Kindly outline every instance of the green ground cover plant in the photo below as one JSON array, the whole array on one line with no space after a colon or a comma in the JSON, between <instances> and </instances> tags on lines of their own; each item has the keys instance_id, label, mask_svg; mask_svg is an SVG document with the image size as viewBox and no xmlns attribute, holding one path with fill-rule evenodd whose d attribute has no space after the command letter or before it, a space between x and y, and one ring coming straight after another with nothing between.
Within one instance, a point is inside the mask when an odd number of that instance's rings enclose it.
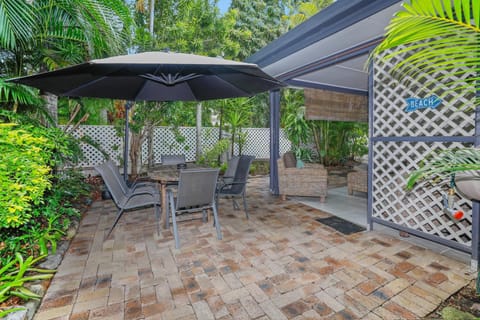
<instances>
[{"instance_id":1,"label":"green ground cover plant","mask_svg":"<svg viewBox=\"0 0 480 320\"><path fill-rule=\"evenodd\" d=\"M72 205L90 192L82 173L72 169L62 169L67 163L71 164L78 160L80 155L78 142L69 135L55 127L47 128L15 115L17 122L10 122L11 118L2 114L4 122L0 122L0 278L0 317L12 311L3 308L2 304L13 296L26 300L39 297L24 287L25 282L46 279L54 272L33 268L37 263L49 254L56 251L57 243L62 239L74 220L79 218L79 210Z\"/></svg>"},{"instance_id":2,"label":"green ground cover plant","mask_svg":"<svg viewBox=\"0 0 480 320\"><path fill-rule=\"evenodd\" d=\"M0 268L0 304L11 297L15 296L25 300L32 299L38 299L42 297L33 292L26 287L24 283L40 280L48 279L52 277L55 272L54 270L49 270L34 268L34 265L39 261L45 258L45 255L35 258L31 256L24 260L21 254L17 253L15 255L15 259ZM9 308L11 309L0 310L0 319L9 313L23 309L24 308Z\"/></svg>"}]
</instances>

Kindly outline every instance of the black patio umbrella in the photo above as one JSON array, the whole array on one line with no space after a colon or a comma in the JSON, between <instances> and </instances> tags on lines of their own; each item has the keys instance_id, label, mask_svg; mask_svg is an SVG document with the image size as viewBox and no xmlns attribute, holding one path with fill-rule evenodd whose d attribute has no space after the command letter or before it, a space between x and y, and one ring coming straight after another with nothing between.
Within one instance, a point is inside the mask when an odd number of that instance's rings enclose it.
<instances>
[{"instance_id":1,"label":"black patio umbrella","mask_svg":"<svg viewBox=\"0 0 480 320\"><path fill-rule=\"evenodd\" d=\"M103 59L99 59L57 70L8 80L17 83L25 84L56 95L66 97L88 97L118 99L132 101L198 101L236 97L251 96L261 92L278 88L284 86L281 82L265 73L255 64L245 63L222 59L189 54L166 52L147 52L137 54L118 56ZM127 177L128 141L128 107L127 105L125 134L124 167L125 178Z\"/></svg>"}]
</instances>

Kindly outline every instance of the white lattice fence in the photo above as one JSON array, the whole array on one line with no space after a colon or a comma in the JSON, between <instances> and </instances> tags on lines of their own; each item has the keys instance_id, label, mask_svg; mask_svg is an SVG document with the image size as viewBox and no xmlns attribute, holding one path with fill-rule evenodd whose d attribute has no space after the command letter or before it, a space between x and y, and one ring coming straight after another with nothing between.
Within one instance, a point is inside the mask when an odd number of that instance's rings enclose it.
<instances>
[{"instance_id":1,"label":"white lattice fence","mask_svg":"<svg viewBox=\"0 0 480 320\"><path fill-rule=\"evenodd\" d=\"M119 164L123 148L123 138L118 137L116 131L113 126L102 126L82 125L74 132L74 136L78 138L85 136L87 136L97 143L103 151L107 153L110 158ZM82 167L91 167L105 161L105 157L98 149L87 143L82 143L81 146L84 158L78 165Z\"/></svg>"},{"instance_id":2,"label":"white lattice fence","mask_svg":"<svg viewBox=\"0 0 480 320\"><path fill-rule=\"evenodd\" d=\"M185 154L187 161L195 161L196 132L196 128L192 127L179 127L177 136L170 127L157 127L154 131L153 149L154 159L154 163L160 163L160 158L161 154ZM77 137L88 135L93 141L97 142L108 155L112 159L119 163L123 155L123 138L118 137L113 126L80 126L75 133ZM269 159L270 133L269 128L250 128L243 129L246 134L247 139L242 152L244 154L253 155L258 159ZM79 165L83 167L91 167L105 161L105 159L101 152L87 144L81 144L85 159ZM213 146L218 140L218 128L202 128L202 146L203 150L207 150ZM282 154L291 149L291 144L282 130L280 136L280 153ZM142 163L147 163L148 147L146 141L142 146ZM238 146L236 146L236 152L238 152Z\"/></svg>"},{"instance_id":3,"label":"white lattice fence","mask_svg":"<svg viewBox=\"0 0 480 320\"><path fill-rule=\"evenodd\" d=\"M415 97L426 98L430 93L418 89L422 86L411 79L402 79L402 83L393 78L387 71L400 61L396 60L386 64L374 64L374 75L373 145L372 216L378 219L448 240L471 246L472 233L471 202L456 195L458 203L466 213L466 218L457 223L442 213L442 195L448 187L448 183L443 182L437 184L425 183L418 186L410 193L405 192L406 178L411 172L419 167L419 163L432 153L448 148L471 147L471 144L455 142L456 137L470 137L474 135L474 114L459 111L459 107L472 102L472 95L460 90L453 91L445 88L446 95L442 97L443 101L437 109L426 108L410 112L405 112L406 98ZM432 82L436 87L442 84L433 80L443 75L439 73L423 77L422 83ZM449 143L445 137L450 137Z\"/></svg>"},{"instance_id":4,"label":"white lattice fence","mask_svg":"<svg viewBox=\"0 0 480 320\"><path fill-rule=\"evenodd\" d=\"M246 128L241 131L246 134L246 141L244 147L243 145L242 154L249 155L254 155L258 159L269 159L270 155L270 128ZM287 139L285 134L282 129L280 132L280 155L290 150L291 150L291 142ZM237 155L239 152L239 147L236 143L234 150Z\"/></svg>"},{"instance_id":5,"label":"white lattice fence","mask_svg":"<svg viewBox=\"0 0 480 320\"><path fill-rule=\"evenodd\" d=\"M160 163L161 154L185 154L187 161L195 161L196 155L196 127L183 127L177 128L175 133L173 128L165 127L157 127L154 131L153 145L154 163ZM207 149L212 147L218 140L218 128L202 128L202 148ZM148 152L147 142L145 142L142 147L142 162L146 164Z\"/></svg>"}]
</instances>

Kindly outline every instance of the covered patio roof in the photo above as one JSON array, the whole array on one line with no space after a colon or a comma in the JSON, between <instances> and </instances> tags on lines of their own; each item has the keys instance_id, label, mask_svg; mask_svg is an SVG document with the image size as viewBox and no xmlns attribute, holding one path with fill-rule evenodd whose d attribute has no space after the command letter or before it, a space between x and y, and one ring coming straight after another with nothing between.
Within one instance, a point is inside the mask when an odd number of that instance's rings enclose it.
<instances>
[{"instance_id":1,"label":"covered patio roof","mask_svg":"<svg viewBox=\"0 0 480 320\"><path fill-rule=\"evenodd\" d=\"M402 1L398 0L338 0L330 6L308 20L272 42L247 59L248 62L256 63L267 73L292 86L323 89L364 95L368 95L368 74L365 65L369 52L382 40L385 29L395 12L400 9Z\"/></svg>"}]
</instances>

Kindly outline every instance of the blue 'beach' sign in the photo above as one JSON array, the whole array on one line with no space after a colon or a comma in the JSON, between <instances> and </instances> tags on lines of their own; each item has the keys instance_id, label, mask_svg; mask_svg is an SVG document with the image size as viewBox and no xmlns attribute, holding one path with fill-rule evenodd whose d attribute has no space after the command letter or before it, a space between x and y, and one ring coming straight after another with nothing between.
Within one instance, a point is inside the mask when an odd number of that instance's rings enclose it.
<instances>
[{"instance_id":1,"label":"blue 'beach' sign","mask_svg":"<svg viewBox=\"0 0 480 320\"><path fill-rule=\"evenodd\" d=\"M405 112L412 112L417 110L430 108L433 109L437 108L441 103L443 101L438 96L434 95L431 96L426 98L409 98L405 99L407 104L407 107L405 108Z\"/></svg>"}]
</instances>

